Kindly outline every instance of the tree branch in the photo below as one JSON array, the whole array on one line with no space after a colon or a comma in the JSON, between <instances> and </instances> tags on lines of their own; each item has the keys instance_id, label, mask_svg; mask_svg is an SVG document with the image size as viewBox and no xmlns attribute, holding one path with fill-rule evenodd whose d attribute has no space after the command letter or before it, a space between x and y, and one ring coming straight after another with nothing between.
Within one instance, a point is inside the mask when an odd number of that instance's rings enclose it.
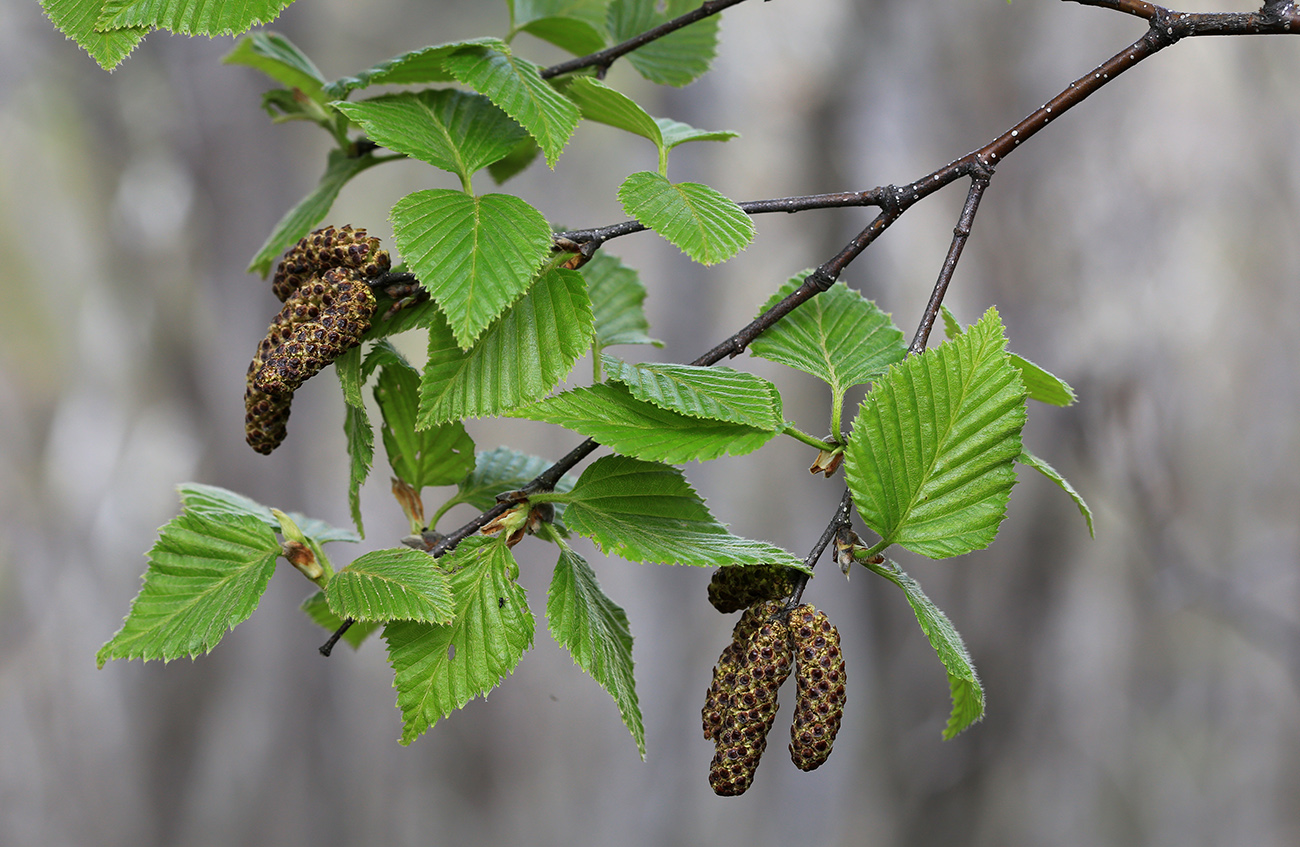
<instances>
[{"instance_id":1,"label":"tree branch","mask_svg":"<svg viewBox=\"0 0 1300 847\"><path fill-rule=\"evenodd\" d=\"M980 201L991 177L989 173L973 177L949 250L915 336L909 347L909 354L918 354L926 348L929 336L965 244L970 234L972 225Z\"/></svg>"}]
</instances>

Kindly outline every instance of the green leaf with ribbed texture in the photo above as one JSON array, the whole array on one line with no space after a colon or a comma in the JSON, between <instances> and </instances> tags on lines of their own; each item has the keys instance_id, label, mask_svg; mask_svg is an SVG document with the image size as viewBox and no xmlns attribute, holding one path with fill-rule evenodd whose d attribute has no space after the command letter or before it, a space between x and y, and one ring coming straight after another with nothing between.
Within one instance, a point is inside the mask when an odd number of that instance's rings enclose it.
<instances>
[{"instance_id":1,"label":"green leaf with ribbed texture","mask_svg":"<svg viewBox=\"0 0 1300 847\"><path fill-rule=\"evenodd\" d=\"M469 350L484 329L526 290L548 254L552 243L550 227L541 213L521 199L512 195L492 194L476 197L456 190L436 189L415 192L399 200L391 212L396 244L410 269L429 291L448 320L460 349Z\"/></svg>"},{"instance_id":2,"label":"green leaf with ribbed texture","mask_svg":"<svg viewBox=\"0 0 1300 847\"><path fill-rule=\"evenodd\" d=\"M593 333L593 316L583 281L578 272L560 269L544 272L527 292L484 332L472 349L464 352L440 315L429 323L429 354L422 377L418 426L428 428L444 422L499 414L544 396L568 375L577 359L588 349Z\"/></svg>"},{"instance_id":3,"label":"green leaf with ribbed texture","mask_svg":"<svg viewBox=\"0 0 1300 847\"><path fill-rule=\"evenodd\" d=\"M417 92L402 92L353 103L338 101L332 105L358 125L372 141L390 150L408 155L458 175L467 185L473 173L507 155L526 134L519 125L484 96L452 89L440 89Z\"/></svg>"},{"instance_id":4,"label":"green leaf with ribbed texture","mask_svg":"<svg viewBox=\"0 0 1300 847\"><path fill-rule=\"evenodd\" d=\"M512 31L526 32L580 56L599 51L607 45L604 27L606 0L509 0Z\"/></svg>"},{"instance_id":5,"label":"green leaf with ribbed texture","mask_svg":"<svg viewBox=\"0 0 1300 847\"><path fill-rule=\"evenodd\" d=\"M333 634L343 623L343 619L333 613L329 608L324 591L318 591L306 598L300 607L313 622ZM343 633L342 640L347 643L355 650L374 632L380 627L382 623L371 621L356 621Z\"/></svg>"},{"instance_id":6,"label":"green leaf with ribbed texture","mask_svg":"<svg viewBox=\"0 0 1300 847\"><path fill-rule=\"evenodd\" d=\"M1012 353L1010 357L1012 364L1019 369L1026 386L1029 399L1060 407L1072 405L1077 399L1075 392L1068 383L1029 360L1016 354ZM946 336L951 339L956 337L964 331L953 314L947 307L943 305L942 310Z\"/></svg>"},{"instance_id":7,"label":"green leaf with ribbed texture","mask_svg":"<svg viewBox=\"0 0 1300 847\"><path fill-rule=\"evenodd\" d=\"M1074 488L1057 470L1044 460L1027 450L1023 450L1017 460L1021 463L1036 470L1055 484L1072 499L1086 522L1090 535L1095 538L1095 533L1092 512L1082 497Z\"/></svg>"},{"instance_id":8,"label":"green leaf with ribbed texture","mask_svg":"<svg viewBox=\"0 0 1300 847\"><path fill-rule=\"evenodd\" d=\"M98 30L105 31L129 27L144 26L168 30L184 35L236 35L275 19L293 0L242 0L238 2L203 2L199 0L106 0L96 26Z\"/></svg>"},{"instance_id":9,"label":"green leaf with ribbed texture","mask_svg":"<svg viewBox=\"0 0 1300 847\"><path fill-rule=\"evenodd\" d=\"M648 139L658 147L663 147L662 131L654 118L632 99L592 77L575 77L564 81L562 89L564 95L577 104L583 118L618 128Z\"/></svg>"},{"instance_id":10,"label":"green leaf with ribbed texture","mask_svg":"<svg viewBox=\"0 0 1300 847\"><path fill-rule=\"evenodd\" d=\"M395 548L366 553L333 575L325 589L326 598L330 609L341 618L382 622L404 620L443 624L452 622L456 611L449 575L439 567L438 560L423 551L407 548Z\"/></svg>"},{"instance_id":11,"label":"green leaf with ribbed texture","mask_svg":"<svg viewBox=\"0 0 1300 847\"><path fill-rule=\"evenodd\" d=\"M581 119L578 107L560 94L540 75L537 66L506 51L482 47L469 47L456 52L445 60L445 66L460 82L487 96L520 124L534 137L546 156L548 165L552 167Z\"/></svg>"},{"instance_id":12,"label":"green leaf with ribbed texture","mask_svg":"<svg viewBox=\"0 0 1300 847\"><path fill-rule=\"evenodd\" d=\"M603 356L603 365L609 380L623 384L638 399L690 417L735 423L765 430L778 431L784 427L781 397L775 385L760 377L723 366L709 367L664 363L629 364L610 356Z\"/></svg>"},{"instance_id":13,"label":"green leaf with ribbed texture","mask_svg":"<svg viewBox=\"0 0 1300 847\"><path fill-rule=\"evenodd\" d=\"M294 207L282 217L248 266L247 272L266 276L277 258L306 234L327 215L343 186L358 174L382 161L368 154L352 158L338 149L330 151L325 172L317 186Z\"/></svg>"},{"instance_id":14,"label":"green leaf with ribbed texture","mask_svg":"<svg viewBox=\"0 0 1300 847\"><path fill-rule=\"evenodd\" d=\"M635 270L624 265L617 257L602 251L580 269L586 281L595 319L596 344L601 348L623 344L650 344L661 348L664 344L648 335L649 325L644 309L646 291Z\"/></svg>"},{"instance_id":15,"label":"green leaf with ribbed texture","mask_svg":"<svg viewBox=\"0 0 1300 847\"><path fill-rule=\"evenodd\" d=\"M240 39L235 48L222 58L222 63L244 65L258 70L290 89L298 89L311 99L324 103L322 89L326 81L312 61L288 39L279 33L267 31L253 32Z\"/></svg>"},{"instance_id":16,"label":"green leaf with ribbed texture","mask_svg":"<svg viewBox=\"0 0 1300 847\"><path fill-rule=\"evenodd\" d=\"M708 461L723 455L745 455L761 447L778 433L774 430L757 428L742 424L691 417L634 397L625 385L614 383L604 383L575 389L509 412L509 416L526 418L562 426L595 440L617 452L649 461L659 461L674 464L692 461Z\"/></svg>"},{"instance_id":17,"label":"green leaf with ribbed texture","mask_svg":"<svg viewBox=\"0 0 1300 847\"><path fill-rule=\"evenodd\" d=\"M891 563L871 568L902 589L920 625L948 673L952 710L942 736L946 740L951 739L983 717L985 706L984 692L969 654L960 635L946 615L928 598L914 579Z\"/></svg>"},{"instance_id":18,"label":"green leaf with ribbed texture","mask_svg":"<svg viewBox=\"0 0 1300 847\"><path fill-rule=\"evenodd\" d=\"M903 360L908 349L904 335L875 304L838 281L828 289L802 304L753 341L748 348L751 354L801 370L829 383L833 392L841 394L852 386L873 381L891 365ZM806 270L790 278L760 309L759 315L764 314L799 287L811 270Z\"/></svg>"},{"instance_id":19,"label":"green leaf with ribbed texture","mask_svg":"<svg viewBox=\"0 0 1300 847\"><path fill-rule=\"evenodd\" d=\"M666 118L654 118L661 134L663 147L670 150L684 143L698 141L708 141L723 142L740 136L738 132L727 130L707 130L696 128L681 122Z\"/></svg>"},{"instance_id":20,"label":"green leaf with ribbed texture","mask_svg":"<svg viewBox=\"0 0 1300 847\"><path fill-rule=\"evenodd\" d=\"M374 448L374 439L373 430L364 407L347 405L345 409L344 429L349 462L348 500L350 516L360 535L364 538L364 527L360 502L360 489L367 478L373 464Z\"/></svg>"},{"instance_id":21,"label":"green leaf with ribbed texture","mask_svg":"<svg viewBox=\"0 0 1300 847\"><path fill-rule=\"evenodd\" d=\"M472 471L475 462L474 443L459 420L426 429L417 429L420 382L420 373L405 363L391 363L383 367L374 389L374 395L383 416L382 436L390 465L397 477L418 491L424 487L456 484Z\"/></svg>"},{"instance_id":22,"label":"green leaf with ribbed texture","mask_svg":"<svg viewBox=\"0 0 1300 847\"><path fill-rule=\"evenodd\" d=\"M694 260L709 265L727 260L744 248L753 239L755 228L749 217L736 203L709 186L698 183L671 183L661 174L646 171L631 174L619 188L618 195L624 210L660 234Z\"/></svg>"},{"instance_id":23,"label":"green leaf with ribbed texture","mask_svg":"<svg viewBox=\"0 0 1300 847\"><path fill-rule=\"evenodd\" d=\"M485 37L434 45L407 52L380 63L353 76L341 78L326 85L324 89L325 95L332 99L342 99L352 91L379 84L410 85L452 81L454 77L444 68L444 60L458 50L471 46L482 46L503 50L509 49L506 43L497 38Z\"/></svg>"},{"instance_id":24,"label":"green leaf with ribbed texture","mask_svg":"<svg viewBox=\"0 0 1300 847\"><path fill-rule=\"evenodd\" d=\"M346 351L333 362L334 369L340 384L346 404L355 407L360 406L364 403L361 392L363 381L361 375L361 350L359 346L354 346Z\"/></svg>"},{"instance_id":25,"label":"green leaf with ribbed texture","mask_svg":"<svg viewBox=\"0 0 1300 847\"><path fill-rule=\"evenodd\" d=\"M95 27L105 5L105 0L41 0L41 5L55 27L80 46L105 70L112 70L129 55L149 31L149 27L133 27L104 32L97 31Z\"/></svg>"},{"instance_id":26,"label":"green leaf with ribbed texture","mask_svg":"<svg viewBox=\"0 0 1300 847\"><path fill-rule=\"evenodd\" d=\"M250 515L226 515L207 517L185 512L165 525L149 554L141 591L133 601L122 628L97 653L97 664L101 667L110 659L172 660L181 656L193 657L211 651L227 632L248 617L256 607L275 568L281 549L273 531L262 521Z\"/></svg>"},{"instance_id":27,"label":"green leaf with ribbed texture","mask_svg":"<svg viewBox=\"0 0 1300 847\"><path fill-rule=\"evenodd\" d=\"M547 598L546 614L551 635L569 651L576 664L589 674L614 698L623 721L633 738L643 760L645 756L644 728L633 676L632 637L625 612L603 592L591 567L583 558L560 539L555 539L560 545L560 557L555 567Z\"/></svg>"},{"instance_id":28,"label":"green leaf with ribbed texture","mask_svg":"<svg viewBox=\"0 0 1300 847\"><path fill-rule=\"evenodd\" d=\"M632 561L709 567L735 565L774 563L805 570L802 560L782 549L761 541L734 536L714 518L678 468L618 455L602 457L587 468L569 494L555 492L535 498L566 504L565 519L569 529L593 539L603 551Z\"/></svg>"},{"instance_id":29,"label":"green leaf with ribbed texture","mask_svg":"<svg viewBox=\"0 0 1300 847\"><path fill-rule=\"evenodd\" d=\"M220 520L225 517L247 516L257 518L274 531L279 531L280 523L269 508L243 495L220 487L192 482L178 484L177 489L185 512L206 519ZM318 519L308 518L300 513L290 511L289 516L307 538L320 544L336 541L359 542L359 536L350 530L336 527Z\"/></svg>"},{"instance_id":30,"label":"green leaf with ribbed texture","mask_svg":"<svg viewBox=\"0 0 1300 847\"><path fill-rule=\"evenodd\" d=\"M480 694L486 696L517 664L533 642L534 622L523 588L514 580L519 568L502 541L479 536L466 539L440 561L450 575L455 606L454 622L442 625L407 621L391 623L383 630L390 663L394 669L397 704L403 715L402 745L408 745L440 719L447 716Z\"/></svg>"},{"instance_id":31,"label":"green leaf with ribbed texture","mask_svg":"<svg viewBox=\"0 0 1300 847\"><path fill-rule=\"evenodd\" d=\"M513 450L506 447L499 447L493 450L477 453L475 469L458 484L458 492L455 496L456 502L468 504L477 509L486 510L495 505L497 494L520 489L554 464L551 460ZM577 478L567 474L559 480L554 489L563 493L571 491Z\"/></svg>"},{"instance_id":32,"label":"green leaf with ribbed texture","mask_svg":"<svg viewBox=\"0 0 1300 847\"><path fill-rule=\"evenodd\" d=\"M958 338L895 365L874 386L861 405L846 450L846 476L857 509L864 522L888 544L897 543L918 554L934 558L955 556L988 546L998 531L1015 478L1014 462L1022 451L1020 434L1026 417L1024 384L1005 351L1006 341L998 313L993 309Z\"/></svg>"},{"instance_id":33,"label":"green leaf with ribbed texture","mask_svg":"<svg viewBox=\"0 0 1300 847\"><path fill-rule=\"evenodd\" d=\"M719 15L712 15L667 35L631 52L627 57L639 73L652 82L680 87L690 83L707 71L716 53ZM656 0L612 0L607 11L607 26L615 42L622 42L701 5L699 0L687 0L667 3L664 13L656 10Z\"/></svg>"}]
</instances>

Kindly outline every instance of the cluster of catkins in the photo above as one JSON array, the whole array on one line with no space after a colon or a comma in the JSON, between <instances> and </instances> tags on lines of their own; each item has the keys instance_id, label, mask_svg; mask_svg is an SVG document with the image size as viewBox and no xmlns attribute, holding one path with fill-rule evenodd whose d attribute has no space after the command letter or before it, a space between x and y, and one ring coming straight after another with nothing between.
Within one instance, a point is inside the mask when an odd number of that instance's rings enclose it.
<instances>
[{"instance_id":1,"label":"cluster of catkins","mask_svg":"<svg viewBox=\"0 0 1300 847\"><path fill-rule=\"evenodd\" d=\"M272 281L272 292L285 304L272 322L249 367L246 391L246 440L258 453L269 454L284 440L293 394L304 382L358 343L370 326L377 302L368 282L390 270L390 258L376 237L368 237L365 229L329 226L310 233L289 250L279 265Z\"/></svg>"},{"instance_id":2,"label":"cluster of catkins","mask_svg":"<svg viewBox=\"0 0 1300 847\"><path fill-rule=\"evenodd\" d=\"M793 590L789 570L780 566L725 567L716 572L709 588L709 601L722 613L745 609L715 667L702 714L704 736L716 745L710 769L710 784L717 795L732 796L744 793L751 785L776 715L778 690L793 670L796 681L796 703L789 748L793 762L804 771L815 769L828 759L841 722L845 701L845 673L838 632L824 613L806 604L788 610L783 599Z\"/></svg>"}]
</instances>

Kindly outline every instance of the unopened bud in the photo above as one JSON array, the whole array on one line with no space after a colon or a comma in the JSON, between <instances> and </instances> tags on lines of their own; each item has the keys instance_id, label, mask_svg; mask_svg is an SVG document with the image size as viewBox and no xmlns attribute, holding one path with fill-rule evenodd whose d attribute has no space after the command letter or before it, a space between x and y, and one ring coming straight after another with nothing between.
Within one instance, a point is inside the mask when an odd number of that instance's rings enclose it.
<instances>
[{"instance_id":1,"label":"unopened bud","mask_svg":"<svg viewBox=\"0 0 1300 847\"><path fill-rule=\"evenodd\" d=\"M307 544L297 541L286 541L281 544L282 555L297 569L310 580L317 581L323 577L324 569L317 560L315 553Z\"/></svg>"},{"instance_id":2,"label":"unopened bud","mask_svg":"<svg viewBox=\"0 0 1300 847\"><path fill-rule=\"evenodd\" d=\"M392 476L391 480L391 491L401 507L411 526L412 533L418 533L425 526L424 509L419 491L404 481Z\"/></svg>"},{"instance_id":3,"label":"unopened bud","mask_svg":"<svg viewBox=\"0 0 1300 847\"><path fill-rule=\"evenodd\" d=\"M844 454L842 447L838 447L833 450L822 449L809 469L810 473L822 473L828 478L833 475L843 462Z\"/></svg>"}]
</instances>

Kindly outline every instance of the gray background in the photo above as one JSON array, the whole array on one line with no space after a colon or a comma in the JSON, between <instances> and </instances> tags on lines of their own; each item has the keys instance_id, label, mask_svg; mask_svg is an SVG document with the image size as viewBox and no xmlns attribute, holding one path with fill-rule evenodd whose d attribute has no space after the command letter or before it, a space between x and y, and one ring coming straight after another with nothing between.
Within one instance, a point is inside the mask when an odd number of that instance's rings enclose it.
<instances>
[{"instance_id":1,"label":"gray background","mask_svg":"<svg viewBox=\"0 0 1300 847\"><path fill-rule=\"evenodd\" d=\"M1300 237L1300 40L1283 38L1204 39L1177 45L1117 80L999 166L948 302L968 322L997 303L1015 349L1072 382L1082 401L1068 410L1034 407L1025 441L1074 481L1097 513L1094 541L1065 497L1041 479L1023 475L993 548L948 562L903 561L963 632L988 690L988 719L953 742L939 741L948 706L945 677L898 591L862 572L847 583L824 562L808 594L840 627L849 664L849 710L834 756L817 773L798 773L784 757L784 718L751 792L736 800L712 796L698 714L710 670L732 624L705 603L707 573L591 557L606 589L630 615L650 755L642 764L610 700L539 627L536 645L504 684L404 749L381 641L322 660L314 651L324 636L294 610L310 586L285 568L253 616L200 661L94 667L94 654L125 614L157 527L176 513L174 483L195 479L345 524L342 407L330 376L299 393L287 444L268 459L242 443L243 370L276 305L265 285L242 270L279 216L317 180L329 139L311 125L272 126L257 106L267 82L254 71L217 63L233 42L152 35L115 74L102 73L27 1L0 3L0 544L0 845L469 844L1285 845L1300 842L1297 572L1300 565ZM1143 31L1139 20L1063 2L807 0L744 4L726 13L716 70L684 91L654 90L621 65L610 76L660 115L744 134L726 145L693 144L674 153L670 172L745 200L907 182L988 141ZM734 262L705 270L650 234L620 239L608 248L641 270L664 359L686 362L741 326L787 275L825 260L870 219L868 209L759 217L757 240ZM504 3L301 0L275 22L334 78L424 44L505 31ZM806 552L831 515L841 484L809 477L810 450L792 442L686 471L732 530ZM582 128L552 173L539 165L510 186L555 221L583 227L622 220L613 192L626 173L654 167L653 148L602 127ZM912 331L943 257L964 192L956 185L911 211L843 275ZM345 190L329 220L367 226L388 239L387 210L403 192L452 183L428 166L404 163L368 171ZM790 418L811 432L825 429L825 394L810 378L748 357L738 363L779 382ZM478 421L469 426L481 450L504 443L555 456L577 441L541 423ZM371 549L390 545L404 530L381 465L363 494ZM533 608L540 614L553 555L535 540L518 547ZM522 36L516 48L544 63L561 55Z\"/></svg>"}]
</instances>

